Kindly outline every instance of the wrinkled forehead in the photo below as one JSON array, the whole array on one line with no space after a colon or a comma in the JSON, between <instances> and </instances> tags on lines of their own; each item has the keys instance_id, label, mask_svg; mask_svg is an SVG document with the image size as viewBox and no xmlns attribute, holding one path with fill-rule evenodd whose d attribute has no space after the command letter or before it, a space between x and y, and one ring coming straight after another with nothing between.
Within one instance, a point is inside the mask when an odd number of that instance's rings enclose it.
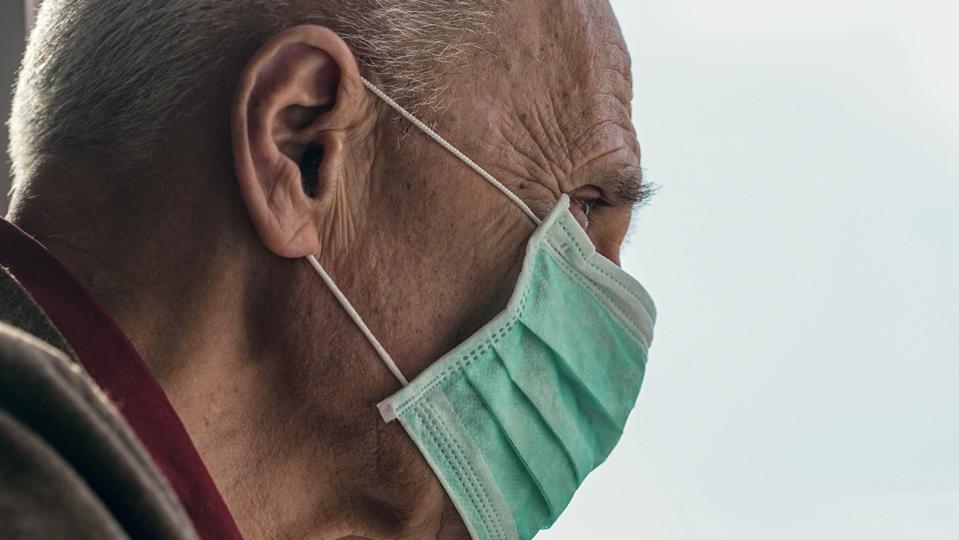
<instances>
[{"instance_id":1,"label":"wrinkled forehead","mask_svg":"<svg viewBox=\"0 0 959 540\"><path fill-rule=\"evenodd\" d=\"M594 92L600 89L622 93L622 98L629 98L631 90L630 59L617 21L607 0L555 0L551 1L514 2L496 19L494 32L501 38L491 49L502 65L513 75L512 83L525 81L547 86L551 90Z\"/></svg>"},{"instance_id":2,"label":"wrinkled forehead","mask_svg":"<svg viewBox=\"0 0 959 540\"><path fill-rule=\"evenodd\" d=\"M502 117L520 118L533 113L540 122L547 118L572 147L601 145L593 139L606 139L606 144L626 145L639 157L631 120L632 82L630 72L630 58L618 23L609 4L604 0L511 1L495 19L491 25L492 42L482 48L489 53L478 55L471 75L478 99L484 100L490 122L511 121Z\"/></svg>"}]
</instances>

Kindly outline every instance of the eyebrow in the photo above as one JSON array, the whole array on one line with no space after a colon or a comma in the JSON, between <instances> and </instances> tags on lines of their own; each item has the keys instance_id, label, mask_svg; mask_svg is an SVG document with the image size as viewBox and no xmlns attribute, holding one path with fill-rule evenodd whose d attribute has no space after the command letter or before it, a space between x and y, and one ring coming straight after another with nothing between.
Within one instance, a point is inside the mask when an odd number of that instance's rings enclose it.
<instances>
[{"instance_id":1,"label":"eyebrow","mask_svg":"<svg viewBox=\"0 0 959 540\"><path fill-rule=\"evenodd\" d=\"M626 163L602 172L598 184L603 190L615 197L617 203L624 204L636 208L648 203L656 191L656 187L645 181L642 169Z\"/></svg>"}]
</instances>

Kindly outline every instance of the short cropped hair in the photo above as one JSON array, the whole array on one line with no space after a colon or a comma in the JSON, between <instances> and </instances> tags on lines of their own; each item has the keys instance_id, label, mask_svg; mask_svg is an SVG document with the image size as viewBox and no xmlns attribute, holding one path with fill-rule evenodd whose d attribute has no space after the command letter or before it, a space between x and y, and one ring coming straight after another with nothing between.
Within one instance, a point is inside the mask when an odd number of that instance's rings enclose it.
<instances>
[{"instance_id":1,"label":"short cropped hair","mask_svg":"<svg viewBox=\"0 0 959 540\"><path fill-rule=\"evenodd\" d=\"M413 110L444 107L448 89L441 68L453 66L473 52L481 35L490 33L489 24L500 0L43 0L20 70L9 125L14 188L47 159L73 153L107 158L119 163L147 163L172 127L192 113L190 96L240 51L264 41L285 27L308 23L325 25L335 31L351 46L364 73L375 73L386 91Z\"/></svg>"}]
</instances>

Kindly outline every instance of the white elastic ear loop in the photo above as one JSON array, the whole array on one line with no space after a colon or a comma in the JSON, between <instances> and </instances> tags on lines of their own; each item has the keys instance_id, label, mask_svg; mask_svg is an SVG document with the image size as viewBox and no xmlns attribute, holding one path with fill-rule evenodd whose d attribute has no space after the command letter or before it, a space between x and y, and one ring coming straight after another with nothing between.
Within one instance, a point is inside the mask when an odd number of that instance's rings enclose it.
<instances>
[{"instance_id":1,"label":"white elastic ear loop","mask_svg":"<svg viewBox=\"0 0 959 540\"><path fill-rule=\"evenodd\" d=\"M382 346L373 334L349 301L324 269L315 256L309 254L306 258L321 277L340 304L358 327L371 344L386 366L403 386L407 386L408 382L392 358Z\"/></svg>"},{"instance_id":2,"label":"white elastic ear loop","mask_svg":"<svg viewBox=\"0 0 959 540\"><path fill-rule=\"evenodd\" d=\"M371 83L365 78L361 77L362 82L367 89L394 109L403 117L493 185L522 210L534 224L538 225L542 222L523 201L494 177L400 105ZM394 361L372 333L361 317L319 262L314 255L308 255L307 259L326 284L334 296L371 344L386 366L403 386L407 386L409 383Z\"/></svg>"},{"instance_id":3,"label":"white elastic ear loop","mask_svg":"<svg viewBox=\"0 0 959 540\"><path fill-rule=\"evenodd\" d=\"M397 103L365 78L360 77L365 87L395 110L402 116L451 153L499 190L523 211L535 224L539 225L541 221L523 201L494 177L438 134Z\"/></svg>"}]
</instances>

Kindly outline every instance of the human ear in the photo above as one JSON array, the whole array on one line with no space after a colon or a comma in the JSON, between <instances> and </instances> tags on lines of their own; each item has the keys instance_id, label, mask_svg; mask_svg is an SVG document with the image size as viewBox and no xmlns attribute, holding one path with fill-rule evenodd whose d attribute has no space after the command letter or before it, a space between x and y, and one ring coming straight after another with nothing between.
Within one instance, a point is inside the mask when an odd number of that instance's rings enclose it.
<instances>
[{"instance_id":1,"label":"human ear","mask_svg":"<svg viewBox=\"0 0 959 540\"><path fill-rule=\"evenodd\" d=\"M320 253L320 238L329 237L328 231L319 231L323 211L331 211L331 199L348 179L344 169L347 133L362 110L361 101L365 96L356 60L346 43L329 29L312 24L285 29L260 48L247 63L239 80L232 111L232 143L235 173L245 205L261 240L268 249L280 256L293 258Z\"/></svg>"}]
</instances>

